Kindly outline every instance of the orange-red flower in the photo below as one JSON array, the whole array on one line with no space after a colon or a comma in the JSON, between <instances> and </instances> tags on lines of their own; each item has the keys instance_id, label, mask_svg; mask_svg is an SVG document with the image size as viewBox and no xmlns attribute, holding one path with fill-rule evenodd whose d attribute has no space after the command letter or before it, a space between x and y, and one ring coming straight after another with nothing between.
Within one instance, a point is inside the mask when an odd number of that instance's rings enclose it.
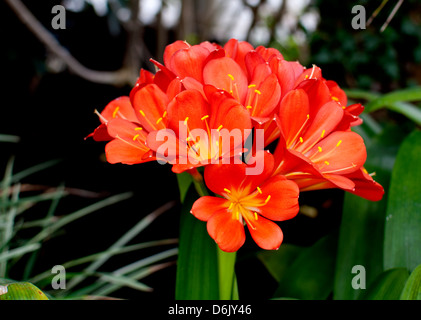
<instances>
[{"instance_id":1,"label":"orange-red flower","mask_svg":"<svg viewBox=\"0 0 421 320\"><path fill-rule=\"evenodd\" d=\"M371 193L376 194L373 198L381 198L383 190L379 184L374 183L369 175L355 174L361 171L366 159L366 150L363 140L357 133L350 131L350 127L360 120L356 115L360 113L361 105L346 106L342 105L337 97L331 95L329 88L323 80L304 80L297 88L288 93L282 101L277 118L277 122L281 132L281 137L274 156L277 160L275 174L281 174L295 181L299 186L301 191L329 188L339 188L365 196L367 192L360 192L359 189L370 186Z\"/></svg>"},{"instance_id":2,"label":"orange-red flower","mask_svg":"<svg viewBox=\"0 0 421 320\"><path fill-rule=\"evenodd\" d=\"M246 225L253 239L261 248L269 250L277 249L281 245L283 238L283 233L279 226L271 220L281 221L293 218L298 212L298 202L299 190L296 184L279 175L271 177L274 161L273 157L270 153L261 151L258 155L264 163L264 169L261 175L246 175L247 164L221 164L206 166L204 175L206 183L210 190L223 197L204 196L198 199L194 204L191 211L193 215L199 219L207 222L207 229L210 235L222 250L229 252L236 251L245 243L245 236L244 225Z\"/></svg>"}]
</instances>

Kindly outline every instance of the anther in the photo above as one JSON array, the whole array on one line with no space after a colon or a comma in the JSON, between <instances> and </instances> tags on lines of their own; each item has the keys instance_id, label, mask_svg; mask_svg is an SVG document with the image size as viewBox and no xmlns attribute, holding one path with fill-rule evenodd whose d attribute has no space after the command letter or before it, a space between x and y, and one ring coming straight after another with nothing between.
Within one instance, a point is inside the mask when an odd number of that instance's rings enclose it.
<instances>
[{"instance_id":1,"label":"anther","mask_svg":"<svg viewBox=\"0 0 421 320\"><path fill-rule=\"evenodd\" d=\"M257 189L260 194L262 194L262 192L260 188L258 186Z\"/></svg>"},{"instance_id":2,"label":"anther","mask_svg":"<svg viewBox=\"0 0 421 320\"><path fill-rule=\"evenodd\" d=\"M144 114L143 110L140 109L139 111L142 116L145 117L145 112Z\"/></svg>"},{"instance_id":3,"label":"anther","mask_svg":"<svg viewBox=\"0 0 421 320\"><path fill-rule=\"evenodd\" d=\"M189 117L186 117L184 121L184 125L187 125L187 121L189 120Z\"/></svg>"},{"instance_id":4,"label":"anther","mask_svg":"<svg viewBox=\"0 0 421 320\"><path fill-rule=\"evenodd\" d=\"M339 140L336 146L337 148L342 142L342 140Z\"/></svg>"},{"instance_id":5,"label":"anther","mask_svg":"<svg viewBox=\"0 0 421 320\"><path fill-rule=\"evenodd\" d=\"M325 161L323 162L327 165L331 164L327 161Z\"/></svg>"},{"instance_id":6,"label":"anther","mask_svg":"<svg viewBox=\"0 0 421 320\"><path fill-rule=\"evenodd\" d=\"M113 119L114 118L116 117L118 110L119 112L119 107L117 106L114 111L112 115Z\"/></svg>"},{"instance_id":7,"label":"anther","mask_svg":"<svg viewBox=\"0 0 421 320\"><path fill-rule=\"evenodd\" d=\"M162 117L160 118L156 121L156 124L158 124L164 119Z\"/></svg>"},{"instance_id":8,"label":"anther","mask_svg":"<svg viewBox=\"0 0 421 320\"><path fill-rule=\"evenodd\" d=\"M303 143L303 138L301 137L299 137L300 142Z\"/></svg>"},{"instance_id":9,"label":"anther","mask_svg":"<svg viewBox=\"0 0 421 320\"><path fill-rule=\"evenodd\" d=\"M321 134L322 139L323 138L325 133L325 130L323 130Z\"/></svg>"},{"instance_id":10,"label":"anther","mask_svg":"<svg viewBox=\"0 0 421 320\"><path fill-rule=\"evenodd\" d=\"M256 84L252 84L248 85L248 88L251 88L256 87Z\"/></svg>"},{"instance_id":11,"label":"anther","mask_svg":"<svg viewBox=\"0 0 421 320\"><path fill-rule=\"evenodd\" d=\"M139 136L139 134L138 134L133 137L133 141L135 141Z\"/></svg>"},{"instance_id":12,"label":"anther","mask_svg":"<svg viewBox=\"0 0 421 320\"><path fill-rule=\"evenodd\" d=\"M205 120L205 119L209 118L209 115L206 115L202 117L201 120Z\"/></svg>"},{"instance_id":13,"label":"anther","mask_svg":"<svg viewBox=\"0 0 421 320\"><path fill-rule=\"evenodd\" d=\"M225 188L223 190L230 194L231 192L229 189Z\"/></svg>"},{"instance_id":14,"label":"anther","mask_svg":"<svg viewBox=\"0 0 421 320\"><path fill-rule=\"evenodd\" d=\"M233 81L234 81L234 77L230 74L228 74L228 77Z\"/></svg>"},{"instance_id":15,"label":"anther","mask_svg":"<svg viewBox=\"0 0 421 320\"><path fill-rule=\"evenodd\" d=\"M256 89L255 90L254 92L260 95L261 93L262 92Z\"/></svg>"},{"instance_id":16,"label":"anther","mask_svg":"<svg viewBox=\"0 0 421 320\"><path fill-rule=\"evenodd\" d=\"M320 152L322 152L322 149L319 145L318 150Z\"/></svg>"},{"instance_id":17,"label":"anther","mask_svg":"<svg viewBox=\"0 0 421 320\"><path fill-rule=\"evenodd\" d=\"M268 195L268 196L264 202L266 205L268 203L271 198L271 195Z\"/></svg>"},{"instance_id":18,"label":"anther","mask_svg":"<svg viewBox=\"0 0 421 320\"><path fill-rule=\"evenodd\" d=\"M143 130L143 128L141 127L137 127L133 130L138 131Z\"/></svg>"},{"instance_id":19,"label":"anther","mask_svg":"<svg viewBox=\"0 0 421 320\"><path fill-rule=\"evenodd\" d=\"M258 220L258 216L256 212L254 212L254 217L256 221Z\"/></svg>"},{"instance_id":20,"label":"anther","mask_svg":"<svg viewBox=\"0 0 421 320\"><path fill-rule=\"evenodd\" d=\"M223 127L223 125L220 125L217 129L218 133Z\"/></svg>"}]
</instances>

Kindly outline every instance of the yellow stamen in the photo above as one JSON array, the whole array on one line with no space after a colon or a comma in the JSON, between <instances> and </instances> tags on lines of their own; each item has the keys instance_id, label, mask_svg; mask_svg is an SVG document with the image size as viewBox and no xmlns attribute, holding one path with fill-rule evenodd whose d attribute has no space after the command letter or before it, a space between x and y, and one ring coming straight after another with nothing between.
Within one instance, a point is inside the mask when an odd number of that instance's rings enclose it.
<instances>
[{"instance_id":1,"label":"yellow stamen","mask_svg":"<svg viewBox=\"0 0 421 320\"><path fill-rule=\"evenodd\" d=\"M230 74L228 74L228 77L233 81L234 81L234 77Z\"/></svg>"},{"instance_id":2,"label":"yellow stamen","mask_svg":"<svg viewBox=\"0 0 421 320\"><path fill-rule=\"evenodd\" d=\"M145 117L145 112L144 114L143 110L140 109L139 111L142 116Z\"/></svg>"},{"instance_id":3,"label":"yellow stamen","mask_svg":"<svg viewBox=\"0 0 421 320\"><path fill-rule=\"evenodd\" d=\"M236 214L236 219L239 220L239 211L237 211Z\"/></svg>"},{"instance_id":4,"label":"yellow stamen","mask_svg":"<svg viewBox=\"0 0 421 320\"><path fill-rule=\"evenodd\" d=\"M225 188L223 190L230 194L231 192L229 189Z\"/></svg>"},{"instance_id":5,"label":"yellow stamen","mask_svg":"<svg viewBox=\"0 0 421 320\"><path fill-rule=\"evenodd\" d=\"M218 133L223 127L223 125L220 125L217 129Z\"/></svg>"},{"instance_id":6,"label":"yellow stamen","mask_svg":"<svg viewBox=\"0 0 421 320\"><path fill-rule=\"evenodd\" d=\"M336 96L332 96L331 99L338 102L339 100Z\"/></svg>"},{"instance_id":7,"label":"yellow stamen","mask_svg":"<svg viewBox=\"0 0 421 320\"><path fill-rule=\"evenodd\" d=\"M139 134L138 134L133 137L133 141L135 141L139 136Z\"/></svg>"},{"instance_id":8,"label":"yellow stamen","mask_svg":"<svg viewBox=\"0 0 421 320\"><path fill-rule=\"evenodd\" d=\"M258 186L257 189L260 194L262 194L262 192L260 188Z\"/></svg>"},{"instance_id":9,"label":"yellow stamen","mask_svg":"<svg viewBox=\"0 0 421 320\"><path fill-rule=\"evenodd\" d=\"M362 169L365 174L368 174L368 171L364 168Z\"/></svg>"},{"instance_id":10,"label":"yellow stamen","mask_svg":"<svg viewBox=\"0 0 421 320\"><path fill-rule=\"evenodd\" d=\"M133 130L138 131L143 130L143 128L142 127L138 127Z\"/></svg>"},{"instance_id":11,"label":"yellow stamen","mask_svg":"<svg viewBox=\"0 0 421 320\"><path fill-rule=\"evenodd\" d=\"M327 161L325 161L323 162L327 165L331 164Z\"/></svg>"},{"instance_id":12,"label":"yellow stamen","mask_svg":"<svg viewBox=\"0 0 421 320\"><path fill-rule=\"evenodd\" d=\"M303 138L301 136L299 139L302 144L303 142Z\"/></svg>"},{"instance_id":13,"label":"yellow stamen","mask_svg":"<svg viewBox=\"0 0 421 320\"><path fill-rule=\"evenodd\" d=\"M205 120L205 119L209 118L209 115L206 115L202 117L201 120Z\"/></svg>"},{"instance_id":14,"label":"yellow stamen","mask_svg":"<svg viewBox=\"0 0 421 320\"><path fill-rule=\"evenodd\" d=\"M156 121L156 124L158 124L164 119L162 117L160 118Z\"/></svg>"},{"instance_id":15,"label":"yellow stamen","mask_svg":"<svg viewBox=\"0 0 421 320\"><path fill-rule=\"evenodd\" d=\"M256 212L254 212L254 217L256 221L258 220L258 216Z\"/></svg>"},{"instance_id":16,"label":"yellow stamen","mask_svg":"<svg viewBox=\"0 0 421 320\"><path fill-rule=\"evenodd\" d=\"M187 125L187 121L189 120L189 117L186 117L184 121L184 125Z\"/></svg>"},{"instance_id":17,"label":"yellow stamen","mask_svg":"<svg viewBox=\"0 0 421 320\"><path fill-rule=\"evenodd\" d=\"M228 210L231 210L234 204L235 203L231 202L228 208Z\"/></svg>"},{"instance_id":18,"label":"yellow stamen","mask_svg":"<svg viewBox=\"0 0 421 320\"><path fill-rule=\"evenodd\" d=\"M325 133L325 130L323 130L321 134L322 139Z\"/></svg>"},{"instance_id":19,"label":"yellow stamen","mask_svg":"<svg viewBox=\"0 0 421 320\"><path fill-rule=\"evenodd\" d=\"M248 85L248 88L251 88L256 87L256 84L252 84Z\"/></svg>"},{"instance_id":20,"label":"yellow stamen","mask_svg":"<svg viewBox=\"0 0 421 320\"><path fill-rule=\"evenodd\" d=\"M250 109L254 108L250 105L246 106L246 109Z\"/></svg>"},{"instance_id":21,"label":"yellow stamen","mask_svg":"<svg viewBox=\"0 0 421 320\"><path fill-rule=\"evenodd\" d=\"M260 95L262 93L258 90L256 88L254 92Z\"/></svg>"},{"instance_id":22,"label":"yellow stamen","mask_svg":"<svg viewBox=\"0 0 421 320\"><path fill-rule=\"evenodd\" d=\"M119 110L119 107L117 106L114 111L112 115L113 118L115 118Z\"/></svg>"},{"instance_id":23,"label":"yellow stamen","mask_svg":"<svg viewBox=\"0 0 421 320\"><path fill-rule=\"evenodd\" d=\"M342 139L341 141L340 139L336 146L337 147L342 143Z\"/></svg>"},{"instance_id":24,"label":"yellow stamen","mask_svg":"<svg viewBox=\"0 0 421 320\"><path fill-rule=\"evenodd\" d=\"M167 114L167 110L166 112L165 110L162 116L162 118L165 118Z\"/></svg>"},{"instance_id":25,"label":"yellow stamen","mask_svg":"<svg viewBox=\"0 0 421 320\"><path fill-rule=\"evenodd\" d=\"M322 148L319 146L318 148L319 152L322 152Z\"/></svg>"},{"instance_id":26,"label":"yellow stamen","mask_svg":"<svg viewBox=\"0 0 421 320\"><path fill-rule=\"evenodd\" d=\"M268 196L264 202L266 205L268 203L271 198L271 195L268 195Z\"/></svg>"}]
</instances>

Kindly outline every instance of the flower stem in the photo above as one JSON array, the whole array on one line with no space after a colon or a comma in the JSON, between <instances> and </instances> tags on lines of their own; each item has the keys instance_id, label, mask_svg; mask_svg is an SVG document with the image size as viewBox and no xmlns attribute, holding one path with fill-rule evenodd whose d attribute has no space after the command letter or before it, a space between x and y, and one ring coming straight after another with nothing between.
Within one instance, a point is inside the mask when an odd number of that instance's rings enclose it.
<instances>
[{"instance_id":1,"label":"flower stem","mask_svg":"<svg viewBox=\"0 0 421 320\"><path fill-rule=\"evenodd\" d=\"M201 196L207 196L210 194L209 193L207 189L202 175L198 172L197 168L194 168L187 171L190 173L193 179L193 183L196 190L200 197Z\"/></svg>"}]
</instances>

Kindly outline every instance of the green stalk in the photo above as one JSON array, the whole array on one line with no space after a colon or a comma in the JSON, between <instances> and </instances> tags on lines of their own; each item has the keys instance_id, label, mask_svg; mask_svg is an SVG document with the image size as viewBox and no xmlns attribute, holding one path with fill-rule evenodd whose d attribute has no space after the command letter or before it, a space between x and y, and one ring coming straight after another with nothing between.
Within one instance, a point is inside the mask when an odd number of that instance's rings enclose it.
<instances>
[{"instance_id":1,"label":"green stalk","mask_svg":"<svg viewBox=\"0 0 421 320\"><path fill-rule=\"evenodd\" d=\"M238 299L238 291L235 273L236 252L225 252L221 250L217 245L218 268L219 288L219 295L220 300L225 300ZM193 182L196 190L200 196L209 196L209 193L204 182L202 175L196 169L190 172L193 178Z\"/></svg>"}]
</instances>

